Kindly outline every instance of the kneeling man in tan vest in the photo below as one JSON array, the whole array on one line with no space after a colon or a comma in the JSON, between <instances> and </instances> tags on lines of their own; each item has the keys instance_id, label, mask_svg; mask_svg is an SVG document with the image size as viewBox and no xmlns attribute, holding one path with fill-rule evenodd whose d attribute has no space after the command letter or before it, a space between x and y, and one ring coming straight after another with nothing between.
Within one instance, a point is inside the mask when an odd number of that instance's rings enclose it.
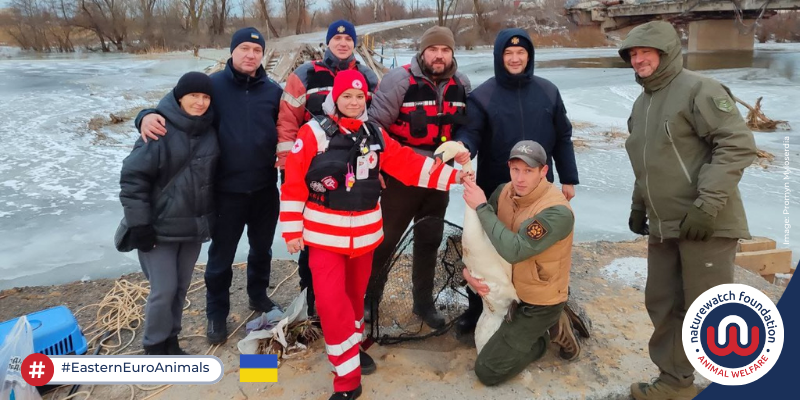
<instances>
[{"instance_id":1,"label":"kneeling man in tan vest","mask_svg":"<svg viewBox=\"0 0 800 400\"><path fill-rule=\"evenodd\" d=\"M499 186L488 201L480 188L468 179L464 183L464 198L468 206L476 210L484 230L500 256L513 265L512 281L521 302L508 316L480 353L476 361L475 372L480 381L486 385L495 385L514 377L531 363L544 355L551 339L561 347L560 356L568 361L577 358L580 352L580 345L574 332L570 319L564 311L568 296L574 217L570 204L561 191L546 180L548 168L544 149L536 141L526 140L516 144L510 153L508 164L512 181ZM463 274L470 286L482 297L489 293L489 287L480 280L472 277L465 268Z\"/></svg>"}]
</instances>

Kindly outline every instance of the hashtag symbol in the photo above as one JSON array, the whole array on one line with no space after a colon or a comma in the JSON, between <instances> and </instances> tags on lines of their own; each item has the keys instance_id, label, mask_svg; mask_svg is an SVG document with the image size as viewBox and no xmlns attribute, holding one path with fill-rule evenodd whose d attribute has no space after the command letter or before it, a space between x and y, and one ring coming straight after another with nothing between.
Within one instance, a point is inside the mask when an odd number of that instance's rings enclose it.
<instances>
[{"instance_id":1,"label":"hashtag symbol","mask_svg":"<svg viewBox=\"0 0 800 400\"><path fill-rule=\"evenodd\" d=\"M64 363L62 366L62 372L68 372L70 371L70 367L69 363Z\"/></svg>"},{"instance_id":2,"label":"hashtag symbol","mask_svg":"<svg viewBox=\"0 0 800 400\"><path fill-rule=\"evenodd\" d=\"M45 367L43 362L33 362L30 367L31 371L28 373L30 374L32 378L36 379L40 378L44 375L44 371Z\"/></svg>"}]
</instances>

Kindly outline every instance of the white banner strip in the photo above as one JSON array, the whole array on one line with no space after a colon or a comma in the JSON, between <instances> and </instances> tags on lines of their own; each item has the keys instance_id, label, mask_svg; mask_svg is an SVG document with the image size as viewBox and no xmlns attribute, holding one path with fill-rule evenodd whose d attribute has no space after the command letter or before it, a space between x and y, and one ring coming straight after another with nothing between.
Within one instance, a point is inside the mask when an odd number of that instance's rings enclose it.
<instances>
[{"instance_id":1,"label":"white banner strip","mask_svg":"<svg viewBox=\"0 0 800 400\"><path fill-rule=\"evenodd\" d=\"M130 356L50 356L54 367L54 375L48 384L212 384L221 380L224 372L224 366L220 359L214 356Z\"/></svg>"}]
</instances>

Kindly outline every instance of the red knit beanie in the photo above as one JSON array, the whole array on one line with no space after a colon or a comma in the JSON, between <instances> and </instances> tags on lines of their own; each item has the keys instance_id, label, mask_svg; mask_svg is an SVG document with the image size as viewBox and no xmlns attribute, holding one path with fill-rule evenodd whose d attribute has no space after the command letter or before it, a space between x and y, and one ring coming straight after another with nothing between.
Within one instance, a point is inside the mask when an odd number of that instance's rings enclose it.
<instances>
[{"instance_id":1,"label":"red knit beanie","mask_svg":"<svg viewBox=\"0 0 800 400\"><path fill-rule=\"evenodd\" d=\"M362 91L366 96L368 93L368 89L366 81L363 75L358 70L345 70L337 73L336 75L331 93L332 98L335 103L343 92L350 89L357 89Z\"/></svg>"}]
</instances>

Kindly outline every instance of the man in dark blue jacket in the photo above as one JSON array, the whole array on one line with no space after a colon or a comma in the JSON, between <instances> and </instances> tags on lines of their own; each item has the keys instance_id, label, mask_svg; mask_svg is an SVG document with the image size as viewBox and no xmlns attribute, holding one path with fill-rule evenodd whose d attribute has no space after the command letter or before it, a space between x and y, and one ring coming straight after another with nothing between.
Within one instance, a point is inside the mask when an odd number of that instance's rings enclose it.
<instances>
[{"instance_id":1,"label":"man in dark blue jacket","mask_svg":"<svg viewBox=\"0 0 800 400\"><path fill-rule=\"evenodd\" d=\"M230 309L230 288L232 280L232 265L239 241L246 225L250 247L247 265L247 290L250 308L260 312L270 311L275 305L267 296L271 268L272 254L271 248L279 213L279 196L277 186L276 154L277 138L276 124L282 89L268 77L261 64L265 43L262 35L254 28L244 28L234 33L231 43L231 57L223 71L212 74L214 121L221 151L215 181L216 224L213 230L205 276L207 295L208 341L213 344L224 342L227 338L226 322ZM143 110L136 119L136 125L144 139L158 140L159 135L166 134L163 117L154 110Z\"/></svg>"},{"instance_id":2,"label":"man in dark blue jacket","mask_svg":"<svg viewBox=\"0 0 800 400\"><path fill-rule=\"evenodd\" d=\"M463 143L473 156L478 155L476 182L488 198L498 186L510 180L507 162L511 150L516 143L523 140L534 140L546 150L548 168L547 181L554 182L553 161L556 167L564 196L569 200L575 195L574 186L579 183L574 151L571 139L572 127L557 87L549 81L534 75L534 46L527 32L517 27L500 31L494 43L494 67L495 75L472 91L467 100L468 123L456 132L454 139ZM461 335L472 331L482 310L480 297L468 290L470 303L469 309L456 324L456 332Z\"/></svg>"}]
</instances>

